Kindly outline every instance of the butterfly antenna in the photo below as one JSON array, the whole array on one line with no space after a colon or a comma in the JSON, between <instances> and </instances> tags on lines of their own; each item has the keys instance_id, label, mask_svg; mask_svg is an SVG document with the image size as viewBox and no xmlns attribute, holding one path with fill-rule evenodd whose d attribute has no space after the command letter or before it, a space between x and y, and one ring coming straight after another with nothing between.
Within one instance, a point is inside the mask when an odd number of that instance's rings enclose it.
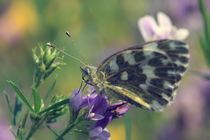
<instances>
[{"instance_id":1,"label":"butterfly antenna","mask_svg":"<svg viewBox=\"0 0 210 140\"><path fill-rule=\"evenodd\" d=\"M68 31L66 31L65 33L73 42L73 39Z\"/></svg>"},{"instance_id":2,"label":"butterfly antenna","mask_svg":"<svg viewBox=\"0 0 210 140\"><path fill-rule=\"evenodd\" d=\"M88 84L86 82L84 86L82 89L83 92Z\"/></svg>"},{"instance_id":3,"label":"butterfly antenna","mask_svg":"<svg viewBox=\"0 0 210 140\"><path fill-rule=\"evenodd\" d=\"M69 54L63 50L56 47L50 43L48 43L50 42L46 43L46 45L57 50L67 56L74 59L75 60L79 61L81 64L86 65L83 61L76 57Z\"/></svg>"},{"instance_id":4,"label":"butterfly antenna","mask_svg":"<svg viewBox=\"0 0 210 140\"><path fill-rule=\"evenodd\" d=\"M77 94L80 92L83 84L83 80L80 85L80 87Z\"/></svg>"},{"instance_id":5,"label":"butterfly antenna","mask_svg":"<svg viewBox=\"0 0 210 140\"><path fill-rule=\"evenodd\" d=\"M76 44L71 34L67 31L65 32L66 35L71 40L73 47L78 48L76 47ZM79 54L81 54L79 53ZM84 58L82 57L82 58ZM82 55L81 55L82 56ZM84 60L84 59L83 60Z\"/></svg>"}]
</instances>

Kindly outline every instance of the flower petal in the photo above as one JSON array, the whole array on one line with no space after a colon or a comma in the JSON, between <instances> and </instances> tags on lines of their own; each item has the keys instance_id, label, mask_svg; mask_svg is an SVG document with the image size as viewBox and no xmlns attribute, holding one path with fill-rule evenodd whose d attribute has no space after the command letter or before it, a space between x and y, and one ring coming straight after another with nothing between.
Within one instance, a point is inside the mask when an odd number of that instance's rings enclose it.
<instances>
[{"instance_id":1,"label":"flower petal","mask_svg":"<svg viewBox=\"0 0 210 140\"><path fill-rule=\"evenodd\" d=\"M122 101L120 102L115 103L110 106L109 107L108 109L109 111L114 110L119 107L124 105L128 103L126 101Z\"/></svg>"},{"instance_id":2,"label":"flower petal","mask_svg":"<svg viewBox=\"0 0 210 140\"><path fill-rule=\"evenodd\" d=\"M108 109L108 111L112 113L112 119L120 118L121 117L128 111L129 107L127 103L128 102L123 101L121 102L119 102L111 105Z\"/></svg>"},{"instance_id":3,"label":"flower petal","mask_svg":"<svg viewBox=\"0 0 210 140\"><path fill-rule=\"evenodd\" d=\"M103 130L103 128L101 127L97 127L95 128L94 128L90 130L89 131L89 136L91 137L95 137L99 135Z\"/></svg>"},{"instance_id":4,"label":"flower petal","mask_svg":"<svg viewBox=\"0 0 210 140\"><path fill-rule=\"evenodd\" d=\"M138 26L143 37L145 41L149 41L153 40L153 38L156 33L157 28L158 28L157 24L155 20L152 16L145 16L141 18L138 20Z\"/></svg>"},{"instance_id":5,"label":"flower petal","mask_svg":"<svg viewBox=\"0 0 210 140\"><path fill-rule=\"evenodd\" d=\"M109 101L107 97L105 96L98 95L94 97L92 101L88 100L90 101L86 104L90 103L89 104L89 109L88 107L89 111L88 109L87 119L94 120L99 120L103 119L104 115L105 111L106 112L109 105Z\"/></svg>"},{"instance_id":6,"label":"flower petal","mask_svg":"<svg viewBox=\"0 0 210 140\"><path fill-rule=\"evenodd\" d=\"M69 106L70 108L73 112L74 113L78 112L80 110L80 106L82 103L82 91L79 89L78 89L74 90L74 92L72 94L72 95L69 100Z\"/></svg>"},{"instance_id":7,"label":"flower petal","mask_svg":"<svg viewBox=\"0 0 210 140\"><path fill-rule=\"evenodd\" d=\"M92 104L93 101L94 103L95 98L99 95L97 94L92 94L90 95L88 94L82 97L82 99L83 101L80 107L83 108L87 106L89 105L87 104Z\"/></svg>"},{"instance_id":8,"label":"flower petal","mask_svg":"<svg viewBox=\"0 0 210 140\"><path fill-rule=\"evenodd\" d=\"M105 128L112 120L112 114L110 112L104 116L104 119L97 121L94 127L99 127L99 126L103 128Z\"/></svg>"},{"instance_id":9,"label":"flower petal","mask_svg":"<svg viewBox=\"0 0 210 140\"><path fill-rule=\"evenodd\" d=\"M107 128L106 128L102 131L103 132L99 134L98 139L101 140L110 140L110 136L111 136Z\"/></svg>"},{"instance_id":10,"label":"flower petal","mask_svg":"<svg viewBox=\"0 0 210 140\"><path fill-rule=\"evenodd\" d=\"M181 28L177 30L175 36L175 38L179 40L183 40L187 38L189 35L189 31L187 29Z\"/></svg>"},{"instance_id":11,"label":"flower petal","mask_svg":"<svg viewBox=\"0 0 210 140\"><path fill-rule=\"evenodd\" d=\"M106 111L109 105L109 101L107 97L105 95L104 97L99 95L94 99L94 100L91 104L90 102L90 106L94 106L91 112L99 114L104 114Z\"/></svg>"},{"instance_id":12,"label":"flower petal","mask_svg":"<svg viewBox=\"0 0 210 140\"><path fill-rule=\"evenodd\" d=\"M157 17L157 19L159 26L163 27L169 31L173 28L173 26L170 18L169 17L169 16L162 12L158 12Z\"/></svg>"},{"instance_id":13,"label":"flower petal","mask_svg":"<svg viewBox=\"0 0 210 140\"><path fill-rule=\"evenodd\" d=\"M129 107L128 105L123 105L125 106L118 107L115 111L114 116L113 114L113 119L119 118L125 115L126 112L128 111Z\"/></svg>"},{"instance_id":14,"label":"flower petal","mask_svg":"<svg viewBox=\"0 0 210 140\"><path fill-rule=\"evenodd\" d=\"M89 130L89 135L91 138L91 140L110 140L110 134L108 130L109 129L104 129L101 127L97 127Z\"/></svg>"},{"instance_id":15,"label":"flower petal","mask_svg":"<svg viewBox=\"0 0 210 140\"><path fill-rule=\"evenodd\" d=\"M88 119L89 118L92 120L96 121L104 119L104 116L99 114L93 113L89 113Z\"/></svg>"}]
</instances>

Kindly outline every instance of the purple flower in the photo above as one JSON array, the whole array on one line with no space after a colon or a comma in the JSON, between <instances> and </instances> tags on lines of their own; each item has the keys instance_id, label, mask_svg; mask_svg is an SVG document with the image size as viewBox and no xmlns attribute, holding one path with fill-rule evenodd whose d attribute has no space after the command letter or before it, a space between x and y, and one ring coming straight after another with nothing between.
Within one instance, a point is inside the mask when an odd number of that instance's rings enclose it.
<instances>
[{"instance_id":1,"label":"purple flower","mask_svg":"<svg viewBox=\"0 0 210 140\"><path fill-rule=\"evenodd\" d=\"M5 121L1 120L0 121L0 140L15 140L15 138L12 134L9 129L9 123L8 125Z\"/></svg>"},{"instance_id":2,"label":"purple flower","mask_svg":"<svg viewBox=\"0 0 210 140\"><path fill-rule=\"evenodd\" d=\"M109 129L103 129L103 128L99 126L99 127L94 128L90 130L89 129L89 134L92 140L110 140L110 134L108 130Z\"/></svg>"},{"instance_id":3,"label":"purple flower","mask_svg":"<svg viewBox=\"0 0 210 140\"><path fill-rule=\"evenodd\" d=\"M121 117L127 112L129 108L127 104L128 103L124 101L110 105L108 105L108 101L106 96L104 97L98 95L97 98L90 108L89 112L88 113L88 118L92 120L96 120L96 123L88 128L91 139L93 139L108 140L110 136L109 132L106 130L106 126L114 119ZM96 134L98 135L95 135Z\"/></svg>"},{"instance_id":4,"label":"purple flower","mask_svg":"<svg viewBox=\"0 0 210 140\"><path fill-rule=\"evenodd\" d=\"M72 94L72 95L69 100L69 105L70 109L73 114L78 114L79 111L81 107L80 107L82 103L82 91L80 89L76 89Z\"/></svg>"},{"instance_id":5,"label":"purple flower","mask_svg":"<svg viewBox=\"0 0 210 140\"><path fill-rule=\"evenodd\" d=\"M188 30L183 28L179 29L173 25L170 19L165 13L161 12L160 11L157 15L157 23L155 20L152 16L148 16L148 15L141 18L138 21L139 30L140 30L145 41L150 41L164 39L173 39L182 40L186 39L189 33L189 31Z\"/></svg>"},{"instance_id":6,"label":"purple flower","mask_svg":"<svg viewBox=\"0 0 210 140\"><path fill-rule=\"evenodd\" d=\"M95 128L99 126L103 128L104 128L110 123L112 119L115 119L121 117L127 112L129 108L127 104L127 102L123 101L110 105L109 106L109 101L107 97L105 95L104 97L99 95L98 94L92 102L90 102L89 110L87 115L87 119L93 120L97 121L96 122L94 126L91 126Z\"/></svg>"},{"instance_id":7,"label":"purple flower","mask_svg":"<svg viewBox=\"0 0 210 140\"><path fill-rule=\"evenodd\" d=\"M123 101L110 105L109 101L107 96L102 96L98 94L94 94L82 96L82 93L77 91L79 90L78 89L74 91L70 99L70 101L69 105L72 111L72 113L77 113L78 115L79 110L85 107L88 107L88 110L85 115L86 120L96 121L92 125L87 127L91 139L108 140L110 136L110 134L106 128L107 125L114 119L116 119L123 116L128 110L129 108L127 104L127 102Z\"/></svg>"},{"instance_id":8,"label":"purple flower","mask_svg":"<svg viewBox=\"0 0 210 140\"><path fill-rule=\"evenodd\" d=\"M113 119L122 117L127 112L129 108L127 104L127 102L123 101L121 102L119 102L111 105L108 109L108 111L112 112L112 115Z\"/></svg>"},{"instance_id":9,"label":"purple flower","mask_svg":"<svg viewBox=\"0 0 210 140\"><path fill-rule=\"evenodd\" d=\"M114 119L120 118L121 117L127 112L129 108L127 104L127 102L123 101L122 102L116 103L111 105L107 108L105 113L103 114L104 118L100 120L99 119L93 127L94 127L94 128L99 126L103 128L104 128Z\"/></svg>"},{"instance_id":10,"label":"purple flower","mask_svg":"<svg viewBox=\"0 0 210 140\"><path fill-rule=\"evenodd\" d=\"M103 97L99 95L96 94L96 96L94 100L90 102L89 111L87 115L87 118L91 120L100 120L104 118L103 115L106 111L109 105L109 101L107 97Z\"/></svg>"}]
</instances>

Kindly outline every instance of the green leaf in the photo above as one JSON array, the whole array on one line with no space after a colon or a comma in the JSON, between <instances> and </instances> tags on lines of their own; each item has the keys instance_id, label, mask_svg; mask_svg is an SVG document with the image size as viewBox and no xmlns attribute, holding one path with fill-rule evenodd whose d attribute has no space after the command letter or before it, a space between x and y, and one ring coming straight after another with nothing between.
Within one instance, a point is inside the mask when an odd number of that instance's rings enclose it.
<instances>
[{"instance_id":1,"label":"green leaf","mask_svg":"<svg viewBox=\"0 0 210 140\"><path fill-rule=\"evenodd\" d=\"M33 94L34 104L34 108L35 112L39 112L39 111L41 107L41 103L42 105L41 100L41 98L39 94L35 88L32 88L33 93L31 94Z\"/></svg>"},{"instance_id":2,"label":"green leaf","mask_svg":"<svg viewBox=\"0 0 210 140\"><path fill-rule=\"evenodd\" d=\"M8 94L5 90L4 93L7 103L9 110L10 121L12 124L13 117L12 112L13 114L13 109L11 103L9 99L9 98Z\"/></svg>"},{"instance_id":3,"label":"green leaf","mask_svg":"<svg viewBox=\"0 0 210 140\"><path fill-rule=\"evenodd\" d=\"M50 96L51 95L53 90L54 90L56 84L56 80L55 79L52 85L48 91L45 97L44 98L44 103L48 101L47 100Z\"/></svg>"},{"instance_id":4,"label":"green leaf","mask_svg":"<svg viewBox=\"0 0 210 140\"><path fill-rule=\"evenodd\" d=\"M20 118L22 111L22 104L18 97L16 96L15 104L13 114L14 118L13 116L13 121L12 122L15 127Z\"/></svg>"},{"instance_id":5,"label":"green leaf","mask_svg":"<svg viewBox=\"0 0 210 140\"><path fill-rule=\"evenodd\" d=\"M64 118L67 114L68 113L64 114L60 116L55 118L55 119L45 121L47 122L47 124L54 123L55 123L59 121Z\"/></svg>"},{"instance_id":6,"label":"green leaf","mask_svg":"<svg viewBox=\"0 0 210 140\"><path fill-rule=\"evenodd\" d=\"M16 92L18 96L21 100L28 108L30 111L34 112L33 108L32 107L26 98L20 90L15 84L14 82L10 81L8 81L8 82L15 91Z\"/></svg>"},{"instance_id":7,"label":"green leaf","mask_svg":"<svg viewBox=\"0 0 210 140\"><path fill-rule=\"evenodd\" d=\"M69 102L69 98L67 98L65 99L50 106L44 110L43 110L40 112L39 113L40 115L45 112L47 112L62 105L68 104Z\"/></svg>"}]
</instances>

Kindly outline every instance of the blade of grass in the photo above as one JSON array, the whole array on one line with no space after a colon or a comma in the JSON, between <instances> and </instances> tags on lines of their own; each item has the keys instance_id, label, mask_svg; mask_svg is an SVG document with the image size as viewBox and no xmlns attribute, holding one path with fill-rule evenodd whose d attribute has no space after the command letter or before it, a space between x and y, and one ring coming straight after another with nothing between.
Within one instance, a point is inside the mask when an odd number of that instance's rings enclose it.
<instances>
[{"instance_id":1,"label":"blade of grass","mask_svg":"<svg viewBox=\"0 0 210 140\"><path fill-rule=\"evenodd\" d=\"M8 93L5 91L4 92L5 98L9 109L9 113L11 125L13 121L12 122L13 118L13 114L12 116L13 111L12 106L9 99Z\"/></svg>"},{"instance_id":2,"label":"blade of grass","mask_svg":"<svg viewBox=\"0 0 210 140\"><path fill-rule=\"evenodd\" d=\"M27 109L26 112L24 115L22 123L21 128L25 128L26 123L28 116L29 111Z\"/></svg>"},{"instance_id":3,"label":"blade of grass","mask_svg":"<svg viewBox=\"0 0 210 140\"><path fill-rule=\"evenodd\" d=\"M32 93L34 101L34 108L35 112L39 112L39 111L41 107L41 98L39 94L35 88L32 88Z\"/></svg>"},{"instance_id":4,"label":"blade of grass","mask_svg":"<svg viewBox=\"0 0 210 140\"><path fill-rule=\"evenodd\" d=\"M8 81L8 82L11 86L16 92L18 96L22 101L28 108L30 111L34 112L34 111L31 105L30 105L28 101L20 90L16 85L14 82L10 81Z\"/></svg>"},{"instance_id":5,"label":"blade of grass","mask_svg":"<svg viewBox=\"0 0 210 140\"><path fill-rule=\"evenodd\" d=\"M4 94L7 102L10 113L14 112L13 111L9 98L8 94L5 90L5 94Z\"/></svg>"},{"instance_id":6,"label":"blade of grass","mask_svg":"<svg viewBox=\"0 0 210 140\"><path fill-rule=\"evenodd\" d=\"M46 103L48 98L49 98L52 93L52 92L54 89L56 84L56 80L55 79L52 85L48 91L45 97L44 98L44 103Z\"/></svg>"},{"instance_id":7,"label":"blade of grass","mask_svg":"<svg viewBox=\"0 0 210 140\"><path fill-rule=\"evenodd\" d=\"M203 1L205 0L199 0L199 5L203 20L204 24L204 28L205 38L209 45L210 43L210 32L209 34L210 30L209 27L209 23L208 14L205 2Z\"/></svg>"},{"instance_id":8,"label":"blade of grass","mask_svg":"<svg viewBox=\"0 0 210 140\"><path fill-rule=\"evenodd\" d=\"M210 50L209 52L210 47L209 49L206 41L204 38L200 37L199 40L202 51L206 60L208 66L210 67L210 56L209 54Z\"/></svg>"},{"instance_id":9,"label":"blade of grass","mask_svg":"<svg viewBox=\"0 0 210 140\"><path fill-rule=\"evenodd\" d=\"M131 121L129 112L128 113L127 112L125 116L125 120L126 134L126 140L131 140Z\"/></svg>"},{"instance_id":10,"label":"blade of grass","mask_svg":"<svg viewBox=\"0 0 210 140\"><path fill-rule=\"evenodd\" d=\"M24 115L23 120L21 126L21 128L24 128L26 124L27 118L28 118L29 110L26 110L26 111ZM31 104L32 97L31 95L29 101Z\"/></svg>"},{"instance_id":11,"label":"blade of grass","mask_svg":"<svg viewBox=\"0 0 210 140\"><path fill-rule=\"evenodd\" d=\"M14 118L13 116L13 123L16 127L18 121L19 121L22 111L22 102L18 99L20 98L16 96L14 109L13 114Z\"/></svg>"}]
</instances>

